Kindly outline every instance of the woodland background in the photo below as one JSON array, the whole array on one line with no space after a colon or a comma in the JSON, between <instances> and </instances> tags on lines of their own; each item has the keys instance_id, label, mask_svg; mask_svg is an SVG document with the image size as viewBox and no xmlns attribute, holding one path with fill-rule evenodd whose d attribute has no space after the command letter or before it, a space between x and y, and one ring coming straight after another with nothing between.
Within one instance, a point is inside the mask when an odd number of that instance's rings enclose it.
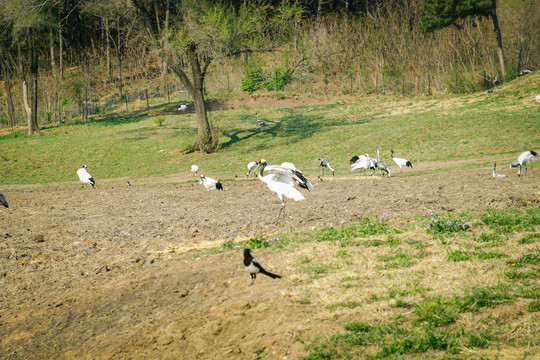
<instances>
[{"instance_id":1,"label":"woodland background","mask_svg":"<svg viewBox=\"0 0 540 360\"><path fill-rule=\"evenodd\" d=\"M491 19L472 16L442 30L425 33L418 24L424 12L422 0L289 1L303 8L301 21L296 24L294 36L273 52L253 52L221 59L210 64L206 77L205 94L207 99L217 100L230 98L242 92L271 94L279 98L304 94L342 95L385 94L409 96L472 92L492 87L496 77L499 82L507 82L517 77L523 69L536 70L540 65L540 0L497 0L497 12L502 34L506 71L504 76L499 69L496 40ZM32 85L36 84L36 118L38 128L52 124L88 121L121 113L125 114L167 101L173 106L189 102L189 97L178 78L170 72L165 62L142 41L146 34L136 19L140 15L129 0L5 0L0 8L0 43L1 77L0 126L15 131L17 126L26 126L29 102L24 99L33 96ZM163 6L164 1L145 1L150 6L154 5L156 19L164 19ZM259 6L277 6L277 1L264 1ZM32 69L37 69L37 79L31 80ZM229 1L235 6L243 1Z\"/></svg>"}]
</instances>

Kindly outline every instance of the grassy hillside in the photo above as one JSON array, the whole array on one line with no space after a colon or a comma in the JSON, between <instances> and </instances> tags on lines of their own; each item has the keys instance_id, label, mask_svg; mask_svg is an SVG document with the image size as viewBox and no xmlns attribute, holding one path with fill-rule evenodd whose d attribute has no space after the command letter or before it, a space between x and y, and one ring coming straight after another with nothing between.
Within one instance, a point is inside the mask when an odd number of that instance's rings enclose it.
<instances>
[{"instance_id":1,"label":"grassy hillside","mask_svg":"<svg viewBox=\"0 0 540 360\"><path fill-rule=\"evenodd\" d=\"M406 174L451 170L459 166L475 167L488 166L494 160L506 164L524 150L540 148L540 109L533 96L540 93L540 73L536 72L490 91L470 95L441 97L403 98L377 96L340 99L329 105L317 105L315 99L304 99L306 106L300 99L294 107L279 107L280 100L276 100L276 106L256 109L246 106L211 112L210 116L214 125L219 126L221 148L218 153L206 155L195 153L184 155L182 151L196 140L195 114L176 114L171 107L163 126L157 126L154 116L141 112L135 115L98 120L90 123L58 126L44 129L39 137L27 137L24 130L17 133L0 137L0 184L54 183L76 180L75 170L83 164L87 164L90 172L96 179L159 177L172 174L185 174L187 181L191 164L196 163L205 172L223 180L244 175L246 162L265 158L271 163L294 162L309 176L318 172L314 158L326 157L337 171L337 175L351 175L347 160L352 156L361 153L375 154L377 148L381 149L381 158L396 171L388 153L393 149L396 156L408 157L415 165L415 170ZM256 111L269 125L262 134L256 125L255 116ZM152 115L163 108L152 109Z\"/></svg>"}]
</instances>

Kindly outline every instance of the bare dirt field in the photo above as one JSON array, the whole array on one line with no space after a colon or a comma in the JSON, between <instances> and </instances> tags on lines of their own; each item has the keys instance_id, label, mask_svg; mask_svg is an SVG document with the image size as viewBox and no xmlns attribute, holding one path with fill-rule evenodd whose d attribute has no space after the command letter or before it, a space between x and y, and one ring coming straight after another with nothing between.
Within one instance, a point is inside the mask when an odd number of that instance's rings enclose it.
<instances>
[{"instance_id":1,"label":"bare dirt field","mask_svg":"<svg viewBox=\"0 0 540 360\"><path fill-rule=\"evenodd\" d=\"M243 266L241 249L214 255L195 257L185 255L187 250L218 246L227 238L245 239L249 233L260 231L270 235L291 230L319 228L330 222L348 221L366 213L385 214L389 217L407 217L428 211L442 213L481 209L501 209L537 206L540 201L540 182L536 168L520 180L513 170L508 179L493 179L487 169L405 177L398 173L392 178L353 176L332 178L325 175L325 182L313 181L316 190L306 194L305 202L287 202L285 215L278 224L273 224L280 206L277 196L258 180L226 182L224 192L208 192L200 185L193 183L174 184L147 180L128 187L124 181L99 181L96 189L81 189L76 182L52 187L13 186L0 189L8 199L11 208L0 210L0 359L256 359L264 351L266 359L293 359L306 354L303 343L297 340L339 329L345 321L338 316L321 315L321 306L290 301L291 284L285 273L282 281L260 276L252 287ZM268 269L278 272L295 250L270 251L259 249L253 253Z\"/></svg>"}]
</instances>

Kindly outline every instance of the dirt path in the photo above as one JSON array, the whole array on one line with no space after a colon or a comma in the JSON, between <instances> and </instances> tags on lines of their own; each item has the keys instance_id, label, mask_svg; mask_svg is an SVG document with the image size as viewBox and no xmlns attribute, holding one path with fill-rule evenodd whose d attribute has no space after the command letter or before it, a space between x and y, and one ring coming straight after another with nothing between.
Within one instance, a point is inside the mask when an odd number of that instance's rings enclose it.
<instances>
[{"instance_id":1,"label":"dirt path","mask_svg":"<svg viewBox=\"0 0 540 360\"><path fill-rule=\"evenodd\" d=\"M0 212L0 359L84 358L141 359L254 359L254 350L265 344L270 359L291 359L303 354L303 346L295 339L314 335L300 325L318 316L317 309L293 303L284 295L286 281L259 279L255 286L248 287L249 279L241 263L241 251L235 251L196 259L177 255L187 249L215 246L227 238L243 239L253 232L262 231L269 235L290 230L318 228L330 222L337 223L370 213L392 217L439 212L514 208L537 205L540 201L540 184L536 170L520 180L516 175L498 180L477 170L408 177L379 178L375 177L336 178L314 183L315 190L306 194L306 202L288 202L285 216L279 224L272 224L280 207L277 196L258 180L227 182L223 192L208 192L199 184L152 184L141 186L102 185L95 189L80 189L75 184L66 188L10 188L3 191L12 206ZM286 258L270 258L262 249L257 256L271 269L284 262Z\"/></svg>"}]
</instances>

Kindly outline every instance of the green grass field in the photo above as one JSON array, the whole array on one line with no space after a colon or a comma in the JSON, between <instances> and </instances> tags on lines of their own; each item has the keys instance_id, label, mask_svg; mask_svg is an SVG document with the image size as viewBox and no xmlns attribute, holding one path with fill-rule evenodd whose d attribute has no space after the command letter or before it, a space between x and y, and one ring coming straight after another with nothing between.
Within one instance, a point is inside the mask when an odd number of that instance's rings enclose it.
<instances>
[{"instance_id":1,"label":"green grass field","mask_svg":"<svg viewBox=\"0 0 540 360\"><path fill-rule=\"evenodd\" d=\"M540 109L533 97L540 92L540 73L537 72L490 91L462 96L426 97L412 99L375 96L358 97L354 103L343 103L336 99L336 104L300 106L288 108L232 109L210 112L210 118L214 125L219 127L221 148L217 153L206 155L195 153L184 155L183 151L194 142L196 135L195 114L164 116L165 122L161 127L156 124L155 118L143 111L131 116L121 116L84 123L44 128L39 136L27 136L24 130L0 137L0 184L44 184L78 180L74 172L83 164L87 164L92 175L97 179L162 177L170 174L189 173L191 164L198 164L202 170L223 180L244 174L247 162L265 158L271 163L293 162L308 175L318 172L314 158L327 157L339 175L350 174L348 160L351 156L366 152L373 156L378 147L381 151L381 159L392 166L389 153L392 148L397 156L406 157L415 164L431 164L422 169L406 172L410 175L439 171L446 171L465 166L473 168L490 165L494 159L505 163L515 158L521 151L540 148ZM269 125L262 134L256 125L255 116L256 111ZM467 159L466 165L458 162ZM163 109L158 105L153 111Z\"/></svg>"}]
</instances>

